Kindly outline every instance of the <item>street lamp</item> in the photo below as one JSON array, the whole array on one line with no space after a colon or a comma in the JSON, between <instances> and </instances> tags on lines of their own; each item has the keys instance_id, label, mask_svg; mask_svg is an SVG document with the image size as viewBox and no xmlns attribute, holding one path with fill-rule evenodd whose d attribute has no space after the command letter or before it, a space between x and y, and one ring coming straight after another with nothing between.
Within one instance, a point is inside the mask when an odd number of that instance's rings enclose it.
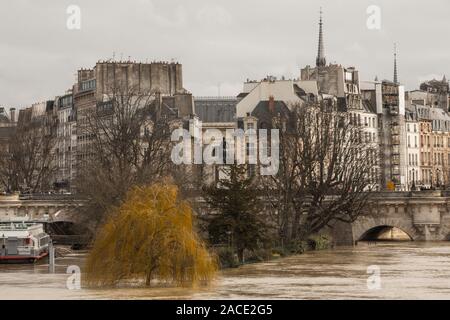
<instances>
[{"instance_id":1,"label":"street lamp","mask_svg":"<svg viewBox=\"0 0 450 320\"><path fill-rule=\"evenodd\" d=\"M232 231L228 230L229 231L226 231L227 236L228 234L228 243L230 250L232 247L232 238L231 240Z\"/></svg>"}]
</instances>

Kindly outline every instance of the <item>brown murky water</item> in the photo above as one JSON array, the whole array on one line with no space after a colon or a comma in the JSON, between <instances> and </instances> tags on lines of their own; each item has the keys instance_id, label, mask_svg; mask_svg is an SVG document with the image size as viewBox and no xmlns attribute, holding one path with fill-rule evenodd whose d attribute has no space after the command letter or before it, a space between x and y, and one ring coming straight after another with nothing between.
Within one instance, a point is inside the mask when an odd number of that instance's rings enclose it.
<instances>
[{"instance_id":1,"label":"brown murky water","mask_svg":"<svg viewBox=\"0 0 450 320\"><path fill-rule=\"evenodd\" d=\"M169 288L134 289L76 290L68 290L65 284L69 275L65 273L68 265L83 265L84 254L77 254L57 259L56 274L48 274L47 266L44 262L33 265L0 265L0 299L189 299L450 299L450 243L428 243L406 242L404 243L381 243L374 245L363 244L353 248L341 248L327 251L311 252L298 256L284 258L265 263L247 265L237 269L223 271L212 286L200 290ZM367 284L367 266L379 265L381 274L381 288L377 290L369 290Z\"/></svg>"}]
</instances>

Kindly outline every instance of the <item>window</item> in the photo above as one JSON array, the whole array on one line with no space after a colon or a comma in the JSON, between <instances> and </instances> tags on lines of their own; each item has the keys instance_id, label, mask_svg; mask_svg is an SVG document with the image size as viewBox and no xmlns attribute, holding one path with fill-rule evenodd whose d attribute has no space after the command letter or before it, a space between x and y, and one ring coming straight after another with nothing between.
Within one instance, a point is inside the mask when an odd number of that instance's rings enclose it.
<instances>
[{"instance_id":1,"label":"window","mask_svg":"<svg viewBox=\"0 0 450 320\"><path fill-rule=\"evenodd\" d=\"M255 147L256 147L254 143L246 143L247 149L247 156L250 156L255 154L256 156L256 151Z\"/></svg>"},{"instance_id":2,"label":"window","mask_svg":"<svg viewBox=\"0 0 450 320\"><path fill-rule=\"evenodd\" d=\"M353 81L353 74L350 72L345 72L345 80L348 81Z\"/></svg>"},{"instance_id":3,"label":"window","mask_svg":"<svg viewBox=\"0 0 450 320\"><path fill-rule=\"evenodd\" d=\"M254 177L256 174L256 166L254 164L250 164L249 166L248 164L248 173L250 177Z\"/></svg>"},{"instance_id":4,"label":"window","mask_svg":"<svg viewBox=\"0 0 450 320\"><path fill-rule=\"evenodd\" d=\"M96 88L96 80L94 79L90 80L89 80L81 82L81 90L83 91L88 90L92 90Z\"/></svg>"}]
</instances>

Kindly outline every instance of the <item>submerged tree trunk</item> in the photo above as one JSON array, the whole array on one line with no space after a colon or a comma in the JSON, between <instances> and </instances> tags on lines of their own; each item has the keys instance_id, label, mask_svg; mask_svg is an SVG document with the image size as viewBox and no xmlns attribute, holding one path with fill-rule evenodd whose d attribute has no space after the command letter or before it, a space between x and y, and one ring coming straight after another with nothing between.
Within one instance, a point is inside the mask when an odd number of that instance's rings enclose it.
<instances>
[{"instance_id":1,"label":"submerged tree trunk","mask_svg":"<svg viewBox=\"0 0 450 320\"><path fill-rule=\"evenodd\" d=\"M148 272L146 276L146 280L145 284L147 287L151 287L152 272L150 272L152 271Z\"/></svg>"}]
</instances>

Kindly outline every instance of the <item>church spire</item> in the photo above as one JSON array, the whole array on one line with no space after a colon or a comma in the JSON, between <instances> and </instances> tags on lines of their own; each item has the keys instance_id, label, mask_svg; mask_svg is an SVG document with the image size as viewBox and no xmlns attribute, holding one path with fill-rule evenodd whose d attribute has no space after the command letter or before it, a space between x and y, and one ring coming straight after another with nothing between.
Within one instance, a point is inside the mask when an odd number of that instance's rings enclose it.
<instances>
[{"instance_id":1,"label":"church spire","mask_svg":"<svg viewBox=\"0 0 450 320\"><path fill-rule=\"evenodd\" d=\"M319 31L318 52L316 60L316 66L319 67L323 67L326 65L326 61L324 52L323 33L322 11L322 8L320 8L320 12Z\"/></svg>"},{"instance_id":2,"label":"church spire","mask_svg":"<svg viewBox=\"0 0 450 320\"><path fill-rule=\"evenodd\" d=\"M397 61L397 45L398 44L394 43L394 77L393 82L397 84L398 84L398 78Z\"/></svg>"}]
</instances>

